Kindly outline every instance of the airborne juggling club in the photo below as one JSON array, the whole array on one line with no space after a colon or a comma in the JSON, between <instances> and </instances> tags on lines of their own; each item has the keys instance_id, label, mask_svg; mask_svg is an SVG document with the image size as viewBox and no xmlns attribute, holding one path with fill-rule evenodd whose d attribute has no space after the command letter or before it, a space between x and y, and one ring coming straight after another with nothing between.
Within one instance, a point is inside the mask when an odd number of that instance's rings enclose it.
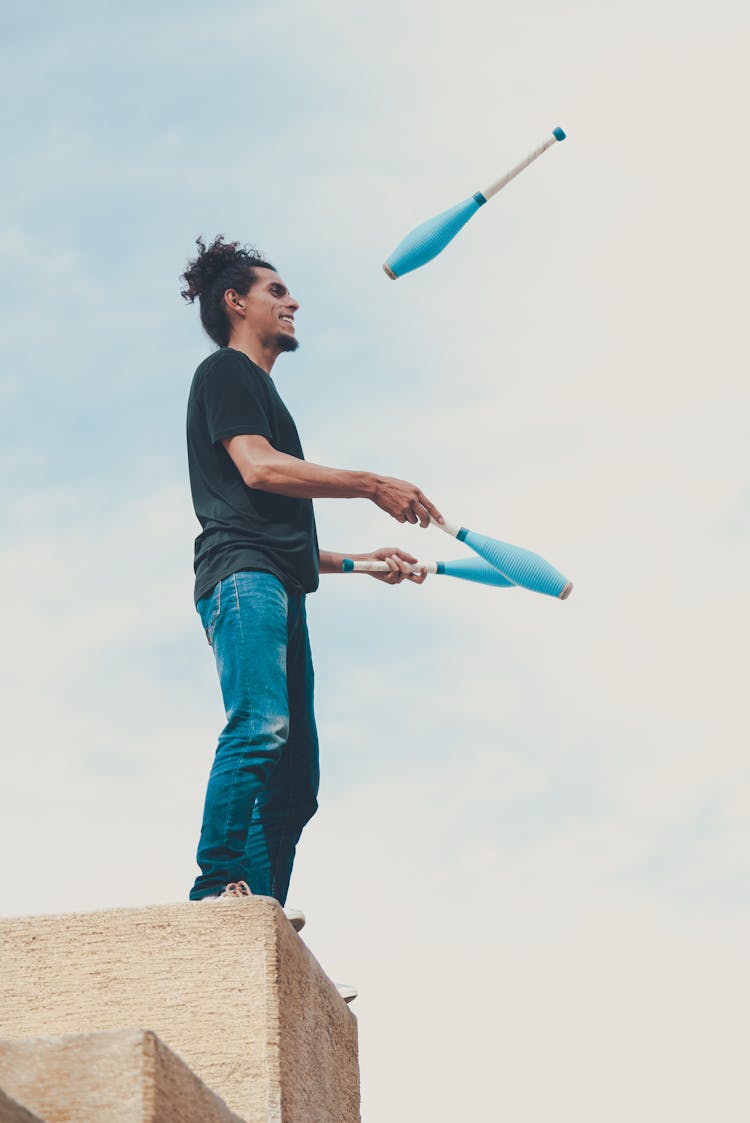
<instances>
[{"instance_id":1,"label":"airborne juggling club","mask_svg":"<svg viewBox=\"0 0 750 1123\"><path fill-rule=\"evenodd\" d=\"M557 569L539 555L529 550L483 535L447 521L441 524L432 519L432 523L451 536L465 543L483 562L467 559L445 562L418 563L410 568L415 572L424 567L430 572L500 587L518 586L563 600L569 596L573 586ZM341 572L389 572L389 567L386 561L344 559Z\"/></svg>"},{"instance_id":2,"label":"airborne juggling club","mask_svg":"<svg viewBox=\"0 0 750 1123\"><path fill-rule=\"evenodd\" d=\"M484 204L554 144L565 139L566 135L562 128L556 127L549 138L522 161L484 190L476 192L469 198L417 226L403 239L387 259L383 266L384 271L391 279L395 279L426 264L441 252L476 212Z\"/></svg>"}]
</instances>

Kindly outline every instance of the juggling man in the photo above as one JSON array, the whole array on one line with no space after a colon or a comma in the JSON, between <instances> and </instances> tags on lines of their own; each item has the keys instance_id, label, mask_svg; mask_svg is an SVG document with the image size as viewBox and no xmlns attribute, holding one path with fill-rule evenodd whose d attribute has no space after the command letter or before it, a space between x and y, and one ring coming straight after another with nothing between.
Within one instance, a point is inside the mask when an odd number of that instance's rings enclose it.
<instances>
[{"instance_id":1,"label":"juggling man","mask_svg":"<svg viewBox=\"0 0 750 1123\"><path fill-rule=\"evenodd\" d=\"M422 491L412 483L371 472L333 469L305 461L296 426L270 375L278 356L298 349L294 319L299 306L275 268L252 251L218 237L208 247L198 238L199 254L185 269L183 298L192 303L198 297L203 327L218 348L199 365L192 381L187 410L187 444L193 505L202 529L195 542L195 603L208 640L214 651L226 714L209 777L197 856L200 872L189 894L192 900L258 893L285 903L296 847L303 828L316 810L319 775L318 744L313 707L313 670L305 614L305 596L317 589L319 573L340 572L344 557L387 560L388 573L372 575L394 586L406 579L421 585L426 573L409 569L417 560L400 548L386 547L364 554L342 554L318 549L312 498L366 498L398 521L428 526L431 517L441 522L443 517ZM305 922L301 913L286 912L297 929Z\"/></svg>"}]
</instances>

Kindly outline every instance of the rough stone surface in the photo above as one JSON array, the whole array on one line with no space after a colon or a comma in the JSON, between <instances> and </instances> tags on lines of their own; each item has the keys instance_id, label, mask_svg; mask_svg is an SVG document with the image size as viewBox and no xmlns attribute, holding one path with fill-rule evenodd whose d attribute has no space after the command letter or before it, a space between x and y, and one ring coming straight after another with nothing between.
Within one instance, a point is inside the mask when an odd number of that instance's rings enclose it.
<instances>
[{"instance_id":1,"label":"rough stone surface","mask_svg":"<svg viewBox=\"0 0 750 1123\"><path fill-rule=\"evenodd\" d=\"M231 1112L223 1101L206 1087L185 1064L152 1033L141 1030L120 1030L95 1034L0 1041L0 1082L17 1100L42 1115L46 1123L151 1123L243 1123L239 1116Z\"/></svg>"},{"instance_id":2,"label":"rough stone surface","mask_svg":"<svg viewBox=\"0 0 750 1123\"><path fill-rule=\"evenodd\" d=\"M30 1111L10 1097L0 1088L0 1123L46 1123L38 1117L30 1112Z\"/></svg>"},{"instance_id":3,"label":"rough stone surface","mask_svg":"<svg viewBox=\"0 0 750 1123\"><path fill-rule=\"evenodd\" d=\"M0 920L3 971L0 975L0 1038L91 1033L136 1026L153 1031L247 1123L352 1123L360 1120L356 1019L299 936L292 929L278 904L270 898L253 897L81 914Z\"/></svg>"}]
</instances>

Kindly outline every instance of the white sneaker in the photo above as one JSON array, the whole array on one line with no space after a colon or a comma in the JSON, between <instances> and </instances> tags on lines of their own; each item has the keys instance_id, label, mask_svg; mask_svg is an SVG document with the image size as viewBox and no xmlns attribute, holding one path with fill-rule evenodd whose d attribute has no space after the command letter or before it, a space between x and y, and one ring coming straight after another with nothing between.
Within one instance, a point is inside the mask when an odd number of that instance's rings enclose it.
<instances>
[{"instance_id":1,"label":"white sneaker","mask_svg":"<svg viewBox=\"0 0 750 1123\"><path fill-rule=\"evenodd\" d=\"M301 910L289 907L284 907L284 913L294 930L298 932L304 927L306 920L304 913Z\"/></svg>"},{"instance_id":2,"label":"white sneaker","mask_svg":"<svg viewBox=\"0 0 750 1123\"><path fill-rule=\"evenodd\" d=\"M221 894L208 895L202 898L203 901L214 901L228 898L252 896L252 892L246 882L240 881L227 884ZM283 912L294 929L297 933L304 927L306 920L304 913L300 909L285 908Z\"/></svg>"},{"instance_id":3,"label":"white sneaker","mask_svg":"<svg viewBox=\"0 0 750 1123\"><path fill-rule=\"evenodd\" d=\"M347 1004L352 1002L358 995L358 992L356 988L348 984L344 984L336 983L335 985L338 992Z\"/></svg>"}]
</instances>

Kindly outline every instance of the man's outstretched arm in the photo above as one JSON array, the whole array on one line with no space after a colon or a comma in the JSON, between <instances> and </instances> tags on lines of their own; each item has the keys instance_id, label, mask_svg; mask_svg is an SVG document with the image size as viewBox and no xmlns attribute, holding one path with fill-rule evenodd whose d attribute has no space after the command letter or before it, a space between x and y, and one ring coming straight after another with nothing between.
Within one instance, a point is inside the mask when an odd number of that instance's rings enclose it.
<instances>
[{"instance_id":1,"label":"man's outstretched arm","mask_svg":"<svg viewBox=\"0 0 750 1123\"><path fill-rule=\"evenodd\" d=\"M352 471L322 466L279 452L263 436L243 434L226 439L222 442L246 485L251 488L298 498L368 498L397 521L428 526L431 518L443 523L443 516L418 487L406 481L365 471Z\"/></svg>"}]
</instances>

